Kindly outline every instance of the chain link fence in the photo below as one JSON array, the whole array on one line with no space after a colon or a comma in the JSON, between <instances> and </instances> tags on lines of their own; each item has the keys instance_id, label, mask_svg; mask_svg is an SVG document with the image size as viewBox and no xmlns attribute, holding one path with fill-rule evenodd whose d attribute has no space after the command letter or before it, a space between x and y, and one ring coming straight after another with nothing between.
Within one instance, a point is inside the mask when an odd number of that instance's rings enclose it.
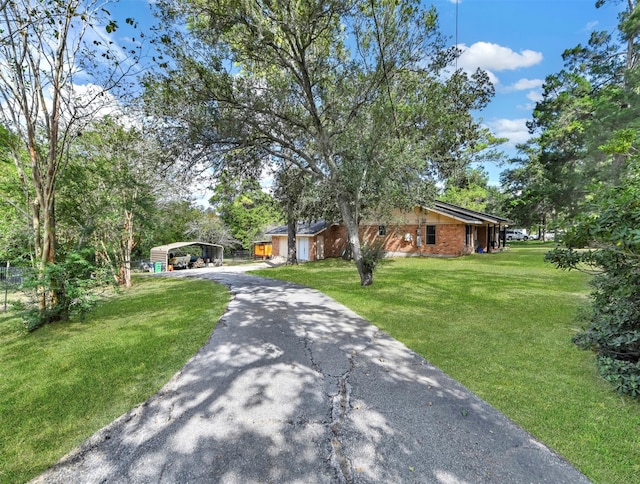
<instances>
[{"instance_id":1,"label":"chain link fence","mask_svg":"<svg viewBox=\"0 0 640 484\"><path fill-rule=\"evenodd\" d=\"M20 267L12 266L10 262L4 261L0 261L0 288L2 296L2 306L4 311L6 311L8 306L8 297L10 292L15 292L22 284L26 275L26 269Z\"/></svg>"}]
</instances>

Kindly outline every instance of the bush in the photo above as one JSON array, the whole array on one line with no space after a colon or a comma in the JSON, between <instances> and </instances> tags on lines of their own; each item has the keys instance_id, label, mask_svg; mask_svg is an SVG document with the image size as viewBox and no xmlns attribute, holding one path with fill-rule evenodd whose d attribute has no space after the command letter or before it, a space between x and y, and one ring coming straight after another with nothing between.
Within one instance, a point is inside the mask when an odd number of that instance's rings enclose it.
<instances>
[{"instance_id":1,"label":"bush","mask_svg":"<svg viewBox=\"0 0 640 484\"><path fill-rule=\"evenodd\" d=\"M99 286L103 286L112 279L92 262L93 254L89 252L70 252L62 262L47 265L42 277L38 278L35 273L26 279L22 288L28 295L29 299L27 303L18 303L13 306L23 320L27 330L32 331L45 324L56 321L64 321L73 316L81 317L91 309L95 302L95 289ZM38 302L42 291L50 295L55 293L55 299L48 295L46 309L40 309Z\"/></svg>"},{"instance_id":2,"label":"bush","mask_svg":"<svg viewBox=\"0 0 640 484\"><path fill-rule=\"evenodd\" d=\"M591 294L592 302L586 327L574 337L574 342L582 348L592 350L597 353L597 366L601 375L614 386L619 393L636 397L640 396L640 228L640 177L630 175L626 185L602 191L591 212L586 212L573 230L568 233L565 239L566 249L557 249L548 253L546 259L562 269L591 270L594 275L592 282L594 289ZM584 250L576 250L580 247L590 247Z\"/></svg>"},{"instance_id":3,"label":"bush","mask_svg":"<svg viewBox=\"0 0 640 484\"><path fill-rule=\"evenodd\" d=\"M606 271L595 276L593 282L592 303L588 326L573 339L581 348L594 350L598 355L597 366L601 375L615 387L618 392L637 397L640 392L640 272L636 262L628 260L620 254L608 254L604 249L596 256L605 256L609 262L616 260L615 267L610 263L601 265ZM603 257L596 257L602 261Z\"/></svg>"},{"instance_id":4,"label":"bush","mask_svg":"<svg viewBox=\"0 0 640 484\"><path fill-rule=\"evenodd\" d=\"M361 251L362 261L362 265L365 272L369 273L373 273L379 262L384 256L384 252L383 247L381 242L372 243L365 243L362 247Z\"/></svg>"},{"instance_id":5,"label":"bush","mask_svg":"<svg viewBox=\"0 0 640 484\"><path fill-rule=\"evenodd\" d=\"M640 396L640 362L635 363L615 359L608 357L597 357L597 366L600 373L606 380L614 386L618 393L625 394L635 397Z\"/></svg>"}]
</instances>

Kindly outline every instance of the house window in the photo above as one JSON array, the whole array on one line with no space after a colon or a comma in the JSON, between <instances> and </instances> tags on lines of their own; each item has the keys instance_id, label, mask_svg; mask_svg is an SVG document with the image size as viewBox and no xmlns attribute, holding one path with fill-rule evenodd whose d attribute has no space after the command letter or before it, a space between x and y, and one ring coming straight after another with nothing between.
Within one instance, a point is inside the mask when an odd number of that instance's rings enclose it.
<instances>
[{"instance_id":1,"label":"house window","mask_svg":"<svg viewBox=\"0 0 640 484\"><path fill-rule=\"evenodd\" d=\"M435 245L436 243L436 226L434 225L427 225L426 228L426 236L425 243L428 245Z\"/></svg>"},{"instance_id":2,"label":"house window","mask_svg":"<svg viewBox=\"0 0 640 484\"><path fill-rule=\"evenodd\" d=\"M465 240L466 246L471 246L472 244L473 238L472 236L473 234L471 225L466 225L466 236Z\"/></svg>"},{"instance_id":3,"label":"house window","mask_svg":"<svg viewBox=\"0 0 640 484\"><path fill-rule=\"evenodd\" d=\"M379 225L378 228L378 236L386 236L386 226L382 225Z\"/></svg>"}]
</instances>

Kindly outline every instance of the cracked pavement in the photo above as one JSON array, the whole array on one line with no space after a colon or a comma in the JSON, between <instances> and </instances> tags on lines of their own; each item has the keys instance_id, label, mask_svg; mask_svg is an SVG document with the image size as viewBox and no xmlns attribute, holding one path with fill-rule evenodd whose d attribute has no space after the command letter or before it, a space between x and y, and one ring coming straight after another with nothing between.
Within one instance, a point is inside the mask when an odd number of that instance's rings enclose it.
<instances>
[{"instance_id":1,"label":"cracked pavement","mask_svg":"<svg viewBox=\"0 0 640 484\"><path fill-rule=\"evenodd\" d=\"M245 268L224 267L168 273L164 276L208 278L227 285L234 296L207 343L158 394L105 427L32 482L45 483L151 482L282 483L391 483L410 482L433 483L575 483L590 482L563 459L440 370L345 307L317 291L292 284L243 274Z\"/></svg>"}]
</instances>

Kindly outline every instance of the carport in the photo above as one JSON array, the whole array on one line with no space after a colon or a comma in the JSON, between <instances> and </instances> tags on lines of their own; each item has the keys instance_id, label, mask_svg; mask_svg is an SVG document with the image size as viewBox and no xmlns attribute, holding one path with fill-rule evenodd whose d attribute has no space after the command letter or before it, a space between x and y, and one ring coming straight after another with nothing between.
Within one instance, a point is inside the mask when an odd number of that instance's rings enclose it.
<instances>
[{"instance_id":1,"label":"carport","mask_svg":"<svg viewBox=\"0 0 640 484\"><path fill-rule=\"evenodd\" d=\"M168 266L168 261L173 253L179 249L190 246L198 246L201 250L201 254L192 254L202 258L205 262L217 265L222 265L224 248L220 245L197 241L192 241L188 242L177 242L170 244L154 247L150 250L150 259L151 265L155 267L155 263L161 263L161 271L166 271Z\"/></svg>"}]
</instances>

